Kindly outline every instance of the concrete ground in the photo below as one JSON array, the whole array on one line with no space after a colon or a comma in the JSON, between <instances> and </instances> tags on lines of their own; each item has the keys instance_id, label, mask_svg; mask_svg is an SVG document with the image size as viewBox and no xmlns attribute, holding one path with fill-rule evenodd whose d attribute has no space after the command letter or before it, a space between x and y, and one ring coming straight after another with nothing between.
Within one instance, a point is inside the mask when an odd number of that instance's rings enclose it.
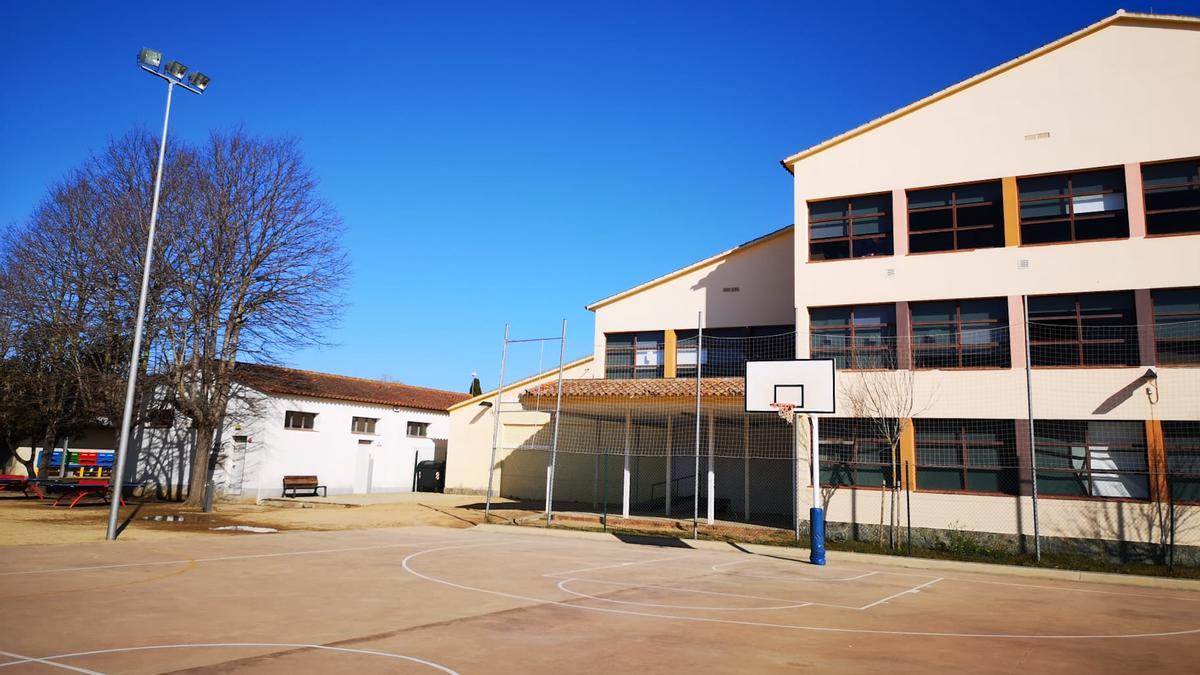
<instances>
[{"instance_id":1,"label":"concrete ground","mask_svg":"<svg viewBox=\"0 0 1200 675\"><path fill-rule=\"evenodd\" d=\"M757 547L751 552L725 544L486 526L466 529L423 527L205 537L5 548L0 587L6 629L0 632L0 675L68 670L90 673L356 671L489 673L866 671L1075 672L1194 672L1200 641L1200 592L1196 584L1172 580L1157 588L981 573L969 565L893 566L866 557L835 559L821 569L794 558L804 552Z\"/></svg>"},{"instance_id":2,"label":"concrete ground","mask_svg":"<svg viewBox=\"0 0 1200 675\"><path fill-rule=\"evenodd\" d=\"M282 530L336 530L425 525L448 527L468 527L483 521L482 497L428 493L396 493L342 498L285 500L284 506L310 506L322 508L280 508L267 504L218 503L213 513L186 512L176 503L130 503L120 511L122 541L154 541L184 538L234 536L227 533L215 533L211 528L232 525L244 525ZM0 546L50 544L103 541L108 515L108 506L100 503L82 504L73 509L51 507L50 502L22 497L19 493L0 496ZM497 499L496 515L508 519L527 517L536 513L508 500ZM146 519L155 516L181 516L183 522L165 522Z\"/></svg>"}]
</instances>

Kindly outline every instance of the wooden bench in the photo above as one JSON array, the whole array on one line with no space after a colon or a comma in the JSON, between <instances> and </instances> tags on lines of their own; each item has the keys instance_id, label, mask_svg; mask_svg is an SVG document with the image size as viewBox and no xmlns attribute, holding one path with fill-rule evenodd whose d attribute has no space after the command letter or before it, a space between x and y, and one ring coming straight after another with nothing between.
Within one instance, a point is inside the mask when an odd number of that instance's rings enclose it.
<instances>
[{"instance_id":1,"label":"wooden bench","mask_svg":"<svg viewBox=\"0 0 1200 675\"><path fill-rule=\"evenodd\" d=\"M291 497L295 499L297 490L311 492L313 496L318 496L318 491L322 492L319 496L327 496L327 490L326 486L320 484L317 476L284 475L282 479L283 489L282 497L288 497L291 490Z\"/></svg>"}]
</instances>

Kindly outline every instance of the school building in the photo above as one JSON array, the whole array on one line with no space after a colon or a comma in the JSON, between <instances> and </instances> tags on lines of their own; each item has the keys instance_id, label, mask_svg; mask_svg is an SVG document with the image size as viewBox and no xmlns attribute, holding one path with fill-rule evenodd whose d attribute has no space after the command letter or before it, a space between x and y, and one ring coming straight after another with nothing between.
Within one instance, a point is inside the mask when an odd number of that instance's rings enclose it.
<instances>
[{"instance_id":1,"label":"school building","mask_svg":"<svg viewBox=\"0 0 1200 675\"><path fill-rule=\"evenodd\" d=\"M1169 538L1182 547L1200 546L1200 131L1200 18L1121 12L781 161L794 178L795 224L587 306L595 315L595 351L566 369L557 441L551 423L558 387L554 371L451 406L447 489L482 491L490 474L500 495L544 499L551 461L553 498L587 508L612 501L618 514L690 515L693 496L703 501L702 517L769 523L786 522L811 507L805 467L790 464L792 430L774 417L744 413L746 360L832 357L838 370L839 411L819 424L824 507L834 536L855 536L881 524L881 493L898 486L909 505L895 507L922 533L968 531L1023 547L1035 530L1048 542L1078 541L1155 549ZM496 411L501 417L495 466L489 468ZM890 417L898 436L892 444L877 419ZM890 399L865 415L873 391ZM702 312L703 345L697 349L698 317Z\"/></svg>"}]
</instances>

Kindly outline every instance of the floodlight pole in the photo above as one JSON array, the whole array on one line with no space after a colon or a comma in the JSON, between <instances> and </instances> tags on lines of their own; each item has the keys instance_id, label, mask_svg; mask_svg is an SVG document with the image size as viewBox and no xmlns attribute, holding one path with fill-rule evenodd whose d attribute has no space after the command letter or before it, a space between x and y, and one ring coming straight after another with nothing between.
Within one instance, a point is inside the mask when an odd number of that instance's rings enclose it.
<instances>
[{"instance_id":1,"label":"floodlight pole","mask_svg":"<svg viewBox=\"0 0 1200 675\"><path fill-rule=\"evenodd\" d=\"M176 83L168 78L168 86L165 111L153 192L152 209L148 232L143 272L134 329L134 336L117 453L112 482L112 496L106 534L106 540L115 540L117 536L117 527L127 455L137 376L140 360L143 325L153 254L155 233L159 207L159 200L173 90Z\"/></svg>"},{"instance_id":2,"label":"floodlight pole","mask_svg":"<svg viewBox=\"0 0 1200 675\"><path fill-rule=\"evenodd\" d=\"M194 87L182 81L184 68L171 74L159 72L156 60L152 66L144 62L138 64L142 70L166 81L168 85L164 119L153 191L152 210L148 232L145 258L136 316L124 407L112 483L112 496L106 534L106 540L115 540L117 535L117 523L121 499L136 386L137 372L140 359L144 318L152 261L167 137L173 90L177 86L200 96L207 86L207 78L202 82L193 79Z\"/></svg>"}]
</instances>

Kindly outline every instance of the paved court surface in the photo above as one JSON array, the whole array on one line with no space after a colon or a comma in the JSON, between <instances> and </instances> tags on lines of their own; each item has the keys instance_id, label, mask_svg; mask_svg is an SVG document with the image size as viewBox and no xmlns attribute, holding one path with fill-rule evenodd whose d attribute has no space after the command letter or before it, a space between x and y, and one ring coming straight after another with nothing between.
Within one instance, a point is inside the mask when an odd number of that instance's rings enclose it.
<instances>
[{"instance_id":1,"label":"paved court surface","mask_svg":"<svg viewBox=\"0 0 1200 675\"><path fill-rule=\"evenodd\" d=\"M293 672L507 673L620 672L761 672L795 670L1030 672L1194 672L1200 655L1200 592L1046 580L846 563L817 568L797 560L739 552L549 536L515 529L511 532L409 528L334 532L302 532L149 542L5 548L0 577L0 675L22 673Z\"/></svg>"}]
</instances>

